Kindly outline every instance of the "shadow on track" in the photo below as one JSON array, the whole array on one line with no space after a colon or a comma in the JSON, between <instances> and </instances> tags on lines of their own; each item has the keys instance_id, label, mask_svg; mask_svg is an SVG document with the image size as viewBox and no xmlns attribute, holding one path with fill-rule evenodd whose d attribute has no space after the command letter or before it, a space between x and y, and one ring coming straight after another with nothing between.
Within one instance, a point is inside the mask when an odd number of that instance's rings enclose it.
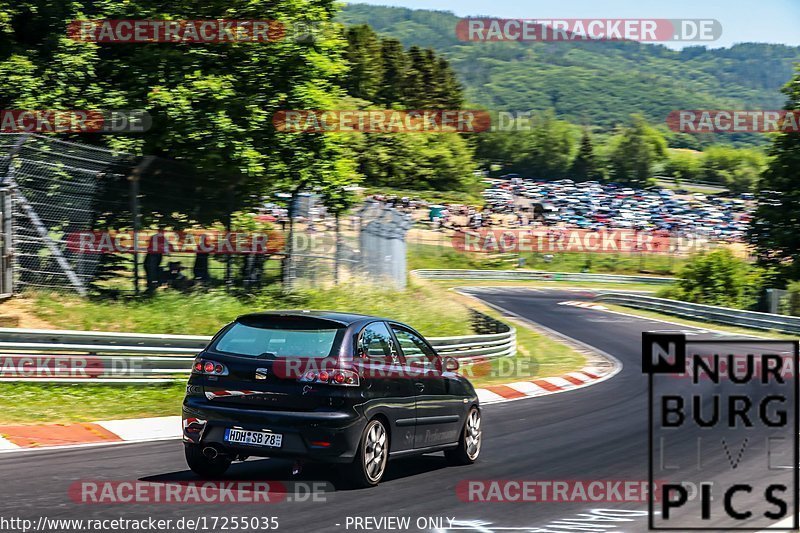
<instances>
[{"instance_id":1,"label":"shadow on track","mask_svg":"<svg viewBox=\"0 0 800 533\"><path fill-rule=\"evenodd\" d=\"M298 474L292 474L293 461L284 459L250 459L248 461L233 463L223 477L214 479L214 481L270 481L281 482L270 488L271 492L294 492L293 484L301 482L323 482L331 490L348 490L347 484L343 482L337 465L318 463L306 463ZM388 463L381 485L397 480L450 467L441 454L436 454L393 460ZM140 477L139 481L151 483L180 484L210 479L200 477L188 469L179 471Z\"/></svg>"}]
</instances>

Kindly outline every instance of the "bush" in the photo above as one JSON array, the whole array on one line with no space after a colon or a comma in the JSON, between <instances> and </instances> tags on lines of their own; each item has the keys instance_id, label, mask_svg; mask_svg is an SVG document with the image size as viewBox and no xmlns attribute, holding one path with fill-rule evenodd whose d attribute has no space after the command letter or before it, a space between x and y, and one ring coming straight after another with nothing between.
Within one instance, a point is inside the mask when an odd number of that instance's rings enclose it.
<instances>
[{"instance_id":1,"label":"bush","mask_svg":"<svg viewBox=\"0 0 800 533\"><path fill-rule=\"evenodd\" d=\"M711 252L696 255L678 272L678 284L661 292L662 296L689 302L746 309L757 307L764 284L768 277L764 271L755 267L746 261L735 257L729 249L719 249Z\"/></svg>"},{"instance_id":2,"label":"bush","mask_svg":"<svg viewBox=\"0 0 800 533\"><path fill-rule=\"evenodd\" d=\"M787 287L788 295L784 300L786 305L785 312L787 314L795 316L800 316L800 281L789 282Z\"/></svg>"}]
</instances>

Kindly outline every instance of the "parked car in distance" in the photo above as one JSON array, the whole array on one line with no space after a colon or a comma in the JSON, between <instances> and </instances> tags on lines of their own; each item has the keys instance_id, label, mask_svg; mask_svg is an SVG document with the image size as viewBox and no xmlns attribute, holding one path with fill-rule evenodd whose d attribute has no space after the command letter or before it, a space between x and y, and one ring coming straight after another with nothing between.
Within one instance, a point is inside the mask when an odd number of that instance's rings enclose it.
<instances>
[{"instance_id":1,"label":"parked car in distance","mask_svg":"<svg viewBox=\"0 0 800 533\"><path fill-rule=\"evenodd\" d=\"M222 329L195 359L183 405L183 436L187 463L196 474L206 477L222 476L234 460L245 460L248 456L281 457L302 461L339 463L346 481L355 486L371 486L380 483L388 459L441 451L452 464L470 464L478 458L482 443L481 413L476 391L466 378L456 373L459 363L454 359L443 360L424 337L409 326L393 320L364 315L321 311L281 311L242 315Z\"/></svg>"}]
</instances>

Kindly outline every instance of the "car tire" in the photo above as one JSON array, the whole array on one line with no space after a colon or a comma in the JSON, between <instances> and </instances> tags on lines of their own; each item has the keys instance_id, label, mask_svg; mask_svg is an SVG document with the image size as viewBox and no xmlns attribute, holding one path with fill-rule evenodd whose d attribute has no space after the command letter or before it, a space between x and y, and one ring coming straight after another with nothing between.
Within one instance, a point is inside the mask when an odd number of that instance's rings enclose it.
<instances>
[{"instance_id":1,"label":"car tire","mask_svg":"<svg viewBox=\"0 0 800 533\"><path fill-rule=\"evenodd\" d=\"M202 450L202 446L193 444L184 445L186 461L190 469L199 476L205 478L216 478L221 476L227 471L232 461L226 457L218 456L212 459L203 454Z\"/></svg>"},{"instance_id":2,"label":"car tire","mask_svg":"<svg viewBox=\"0 0 800 533\"><path fill-rule=\"evenodd\" d=\"M373 419L367 425L362 434L354 461L345 469L346 482L350 488L363 488L375 486L381 481L388 461L389 443L389 435L386 427L380 419Z\"/></svg>"},{"instance_id":3,"label":"car tire","mask_svg":"<svg viewBox=\"0 0 800 533\"><path fill-rule=\"evenodd\" d=\"M457 447L451 449L445 450L445 457L450 464L455 465L466 465L474 463L477 459L480 453L482 440L481 419L480 411L477 407L473 406L468 413L459 440Z\"/></svg>"}]
</instances>

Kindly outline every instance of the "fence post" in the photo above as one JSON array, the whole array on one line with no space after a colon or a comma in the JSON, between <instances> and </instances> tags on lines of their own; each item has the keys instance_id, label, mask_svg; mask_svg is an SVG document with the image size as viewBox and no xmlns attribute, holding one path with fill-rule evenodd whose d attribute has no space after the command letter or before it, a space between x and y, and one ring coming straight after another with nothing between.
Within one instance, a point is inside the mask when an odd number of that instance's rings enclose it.
<instances>
[{"instance_id":1,"label":"fence post","mask_svg":"<svg viewBox=\"0 0 800 533\"><path fill-rule=\"evenodd\" d=\"M132 216L133 234L133 276L134 292L137 297L140 293L139 284L140 279L139 266L139 232L141 229L141 220L139 199L140 191L140 180L143 173L155 159L155 156L146 156L142 160L133 170L129 178L130 184L130 198Z\"/></svg>"},{"instance_id":2,"label":"fence post","mask_svg":"<svg viewBox=\"0 0 800 533\"><path fill-rule=\"evenodd\" d=\"M226 211L225 228L227 233L227 237L230 237L232 230L233 191L229 189L227 196L227 201L228 205ZM233 286L232 265L232 255L230 254L226 254L225 265L225 282L226 291L230 292Z\"/></svg>"},{"instance_id":3,"label":"fence post","mask_svg":"<svg viewBox=\"0 0 800 533\"><path fill-rule=\"evenodd\" d=\"M334 212L335 221L334 219L335 229L335 244L334 267L334 284L337 285L339 284L339 272L340 264L339 266L340 256L340 213L338 209Z\"/></svg>"},{"instance_id":4,"label":"fence post","mask_svg":"<svg viewBox=\"0 0 800 533\"><path fill-rule=\"evenodd\" d=\"M288 237L285 248L285 253L282 276L283 291L291 291L294 285L294 278L296 274L294 268L294 218L296 210L296 201L298 188L295 188L292 192L289 202L288 210L287 211L289 228L288 231Z\"/></svg>"},{"instance_id":5,"label":"fence post","mask_svg":"<svg viewBox=\"0 0 800 533\"><path fill-rule=\"evenodd\" d=\"M10 188L4 186L0 186L0 208L2 216L2 220L0 220L1 241L0 256L0 266L3 270L0 274L0 295L9 295L13 294L13 256L12 252L13 236L12 226L13 222L12 215L12 209L11 192Z\"/></svg>"},{"instance_id":6,"label":"fence post","mask_svg":"<svg viewBox=\"0 0 800 533\"><path fill-rule=\"evenodd\" d=\"M2 244L0 262L2 269L0 284L0 292L13 295L14 287L14 263L15 259L13 255L14 234L13 221L13 205L12 198L14 183L13 158L22 148L28 138L28 134L23 134L14 144L7 155L7 165L2 176L0 176L0 193L2 200L0 207L2 211L2 220L0 224L2 231Z\"/></svg>"}]
</instances>

